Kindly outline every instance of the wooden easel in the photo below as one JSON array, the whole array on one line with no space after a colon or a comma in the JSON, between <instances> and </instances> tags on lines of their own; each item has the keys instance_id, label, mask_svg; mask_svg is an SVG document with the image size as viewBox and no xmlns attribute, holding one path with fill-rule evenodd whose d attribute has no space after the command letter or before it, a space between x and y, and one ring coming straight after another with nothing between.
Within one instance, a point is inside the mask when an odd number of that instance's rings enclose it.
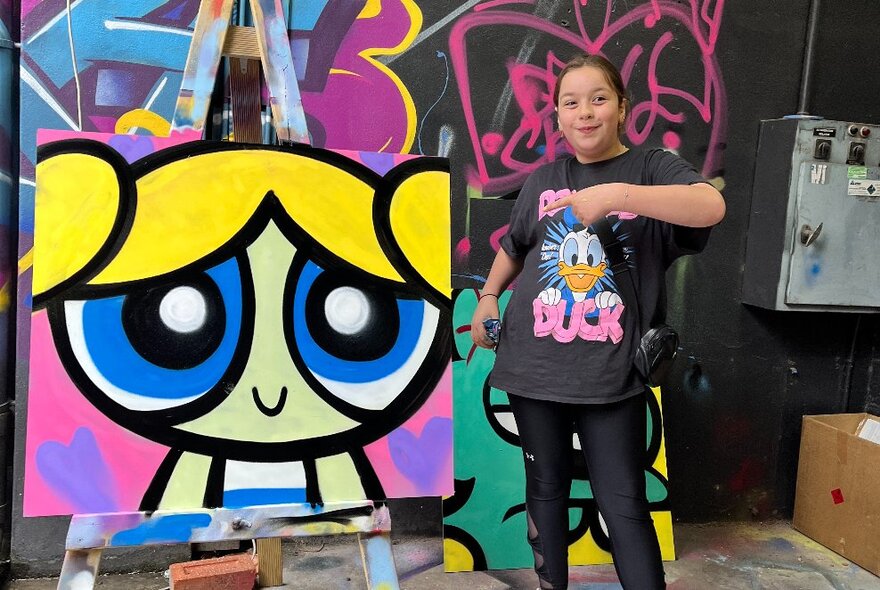
<instances>
[{"instance_id":1,"label":"wooden easel","mask_svg":"<svg viewBox=\"0 0 880 590\"><path fill-rule=\"evenodd\" d=\"M230 21L234 0L202 0L171 126L171 134L184 134L198 140L202 137L221 57L226 56L261 60L268 89L274 127L280 143L297 143L310 144L306 121L287 34L287 27L279 0L250 0L255 27L230 27Z\"/></svg>"},{"instance_id":2,"label":"wooden easel","mask_svg":"<svg viewBox=\"0 0 880 590\"><path fill-rule=\"evenodd\" d=\"M73 516L66 541L66 551L58 586L59 590L80 590L94 587L102 550L111 547L185 543L205 543L257 539L261 569L268 568L260 577L281 584L280 538L284 537L344 534L357 534L367 586L372 590L399 590L390 537L391 523L387 506L367 501L326 503L322 506L293 504L237 509L216 509L119 513ZM289 44L286 24L279 0L249 0L255 24L254 28L229 26L234 0L202 0L171 126L171 134L194 140L202 138L221 57L261 61L269 93L274 127L279 143L310 143L306 122Z\"/></svg>"},{"instance_id":3,"label":"wooden easel","mask_svg":"<svg viewBox=\"0 0 880 590\"><path fill-rule=\"evenodd\" d=\"M62 590L81 590L94 587L102 550L106 548L155 544L200 543L234 540L344 534L357 534L368 588L372 590L399 590L390 537L390 516L387 506L366 502L335 502L317 508L307 504L276 505L238 509L215 509L209 510L140 512L73 516L67 536L65 556L57 589Z\"/></svg>"}]
</instances>

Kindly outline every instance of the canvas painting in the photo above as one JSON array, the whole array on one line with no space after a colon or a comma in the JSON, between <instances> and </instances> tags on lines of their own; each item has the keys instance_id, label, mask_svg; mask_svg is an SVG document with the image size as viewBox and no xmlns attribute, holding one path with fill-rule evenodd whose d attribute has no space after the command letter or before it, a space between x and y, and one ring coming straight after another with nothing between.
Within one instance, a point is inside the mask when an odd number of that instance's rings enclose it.
<instances>
[{"instance_id":1,"label":"canvas painting","mask_svg":"<svg viewBox=\"0 0 880 590\"><path fill-rule=\"evenodd\" d=\"M380 153L330 151L306 146L279 147L126 135L40 131L36 186L33 288L24 509L25 516L244 507L452 494L451 310L448 161L442 159Z\"/></svg>"}]
</instances>

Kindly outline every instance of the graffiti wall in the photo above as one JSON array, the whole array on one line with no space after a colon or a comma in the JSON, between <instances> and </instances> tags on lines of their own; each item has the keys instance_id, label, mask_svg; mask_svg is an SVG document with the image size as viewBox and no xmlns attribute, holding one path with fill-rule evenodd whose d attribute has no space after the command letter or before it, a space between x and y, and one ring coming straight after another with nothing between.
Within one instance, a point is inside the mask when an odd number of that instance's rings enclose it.
<instances>
[{"instance_id":1,"label":"graffiti wall","mask_svg":"<svg viewBox=\"0 0 880 590\"><path fill-rule=\"evenodd\" d=\"M297 3L288 13L291 45L309 127L315 146L371 152L408 152L452 157L454 283L464 290L481 285L502 234L517 188L531 170L565 150L553 128L549 90L558 68L575 50L601 51L622 66L635 103L626 132L630 144L661 145L682 152L712 177L719 175L725 129L723 84L714 53L724 3L650 1L623 7L614 3L573 1L432 3L317 0ZM176 462L187 462L220 427L211 411L224 373L196 399L195 389L183 389L177 399L152 400L147 406L128 406L108 392L113 382L92 359L88 373L70 344L57 348L54 334L70 334L68 306L73 299L87 313L108 290L98 283L103 262L67 261L85 265L44 292L38 285L34 317L30 319L37 127L107 133L123 128L138 136L161 133L172 114L198 2L142 0L121 5L103 0L43 0L22 6L22 98L27 110L22 129L20 239L21 266L19 351L24 365L47 346L54 372L30 364L31 407L46 407L59 396L81 391L79 411L95 426L90 433L62 421L53 432L29 425L26 491L27 513L54 514L95 508L126 509L141 505L149 488L153 504L173 482ZM96 499L78 489L61 490L56 483L67 480L64 458L78 454L94 458L124 433L148 466L135 479L118 479L112 494ZM584 480L571 515L582 546L576 554L586 560L605 560L603 535ZM480 416L479 428L461 436L463 450L493 441L511 458L517 455L515 431L500 436L485 407L462 402L462 411ZM467 512L479 511L490 490L478 467L461 461L458 484L476 477L479 482L470 505L458 492L447 504L463 506L448 522L464 531L488 524L485 520L468 521ZM649 408L653 433L645 440L657 472L649 480L656 509L668 518L659 404ZM442 422L414 419L397 440L415 447L443 440ZM467 401L473 387L482 392L482 369L460 351L454 375ZM116 137L113 148L129 161L152 158L158 144ZM154 278L117 276L111 281L135 290L151 289L158 276L176 275L194 259L156 270ZM232 355L216 363L229 374L248 375L243 354L230 344L211 353ZM490 564L529 565L523 546L510 554L512 561L498 561L492 539L479 538ZM114 481L126 459L102 457L106 481ZM144 423L144 414L182 416L164 425L162 433ZM226 269L202 265L203 283L217 286ZM418 494L419 467L410 463L407 491ZM217 468L204 461L195 471L211 476L216 496ZM505 511L522 504L512 484ZM504 526L520 527L522 513L513 511ZM382 175L389 164L364 161ZM96 260L109 255L99 245L91 254ZM247 331L243 323L229 338L230 343ZM493 404L503 404L503 392L492 392ZM226 461L241 461L234 452L223 450ZM269 412L276 406L251 393ZM514 460L508 480L518 482ZM208 413L197 418L190 407L202 408ZM459 540L469 551L474 546L462 535ZM65 384L44 383L47 374ZM154 478L159 471L167 478L163 485ZM262 241L254 235L248 253ZM117 306L126 295L114 291ZM122 322L116 334L128 334Z\"/></svg>"},{"instance_id":2,"label":"graffiti wall","mask_svg":"<svg viewBox=\"0 0 880 590\"><path fill-rule=\"evenodd\" d=\"M358 152L339 153L305 147L286 150L204 141L173 146L170 139L113 135L41 132L38 163L24 510L26 516L326 502L451 493L451 425L448 201L448 173L443 160Z\"/></svg>"},{"instance_id":3,"label":"graffiti wall","mask_svg":"<svg viewBox=\"0 0 880 590\"><path fill-rule=\"evenodd\" d=\"M876 410L880 394L876 375L880 328L876 317L833 314L808 318L768 314L742 306L738 297L759 120L796 113L809 2L800 0L726 2L722 0L437 0L299 0L288 14L291 44L309 126L318 147L449 156L451 163L454 288L466 292L483 284L521 182L530 169L565 150L554 133L548 91L556 67L577 49L599 50L623 68L635 107L624 138L629 145L675 149L725 191L729 214L702 255L678 261L668 275L670 319L682 334L682 358L662 399L670 475L666 483L675 518L693 521L786 517L792 509L800 417L806 413ZM27 388L31 301L31 257L37 128L78 129L107 132L133 124L133 134L148 135L170 119L198 3L194 0L72 0L22 2L20 239L21 278L18 298L17 395L24 400ZM877 36L853 33L850 24L880 19L880 6L872 0L855 0L845 3L823 3L812 112L839 119L876 124L877 104L866 89L876 86L878 76L852 56L876 54ZM29 562L34 572L57 573L50 560L60 555L66 524L48 519L14 520L19 542L13 548L13 562ZM469 359L456 351L456 370L476 364L472 384L477 389L488 361L479 350ZM475 428L504 455L512 450L486 419ZM447 502L448 525L465 527L462 508ZM482 473L475 465L460 476L463 482ZM481 417L487 412L477 404L468 410ZM572 508L572 527L580 522L578 508ZM19 412L18 437L25 431Z\"/></svg>"},{"instance_id":4,"label":"graffiti wall","mask_svg":"<svg viewBox=\"0 0 880 590\"><path fill-rule=\"evenodd\" d=\"M556 129L552 92L556 75L570 56L583 51L603 54L619 66L633 103L623 139L630 146L662 147L678 152L697 166L708 179L719 177L723 169L723 150L726 140L726 92L715 52L725 2L675 2L659 0L623 5L615 2L492 2L478 4L455 20L449 31L449 58L464 121L455 132L456 148L452 153L466 162L458 186L472 202L481 198L498 198L516 191L530 171L568 152L564 141ZM491 240L494 231L469 216L470 206L457 216L456 268L462 274L485 273L494 255Z\"/></svg>"},{"instance_id":5,"label":"graffiti wall","mask_svg":"<svg viewBox=\"0 0 880 590\"><path fill-rule=\"evenodd\" d=\"M726 97L715 48L725 3L642 2L628 6L612 2L574 2L485 2L469 6L449 25L448 54L454 95L461 110L461 120L432 132L454 138L449 148L454 161L463 162L454 193L459 199L455 222L454 285L462 290L455 305L457 357L454 366L456 433L456 495L444 502L446 568L453 571L531 566L533 558L525 539L524 486L521 450L505 393L486 386L493 353L471 347L468 330L478 288L498 250L518 188L532 170L569 152L556 128L552 93L556 76L569 57L581 51L601 53L619 65L633 102L623 141L632 146L666 147L690 159L705 175L720 184L726 128ZM570 561L579 564L611 562L607 533L592 496L588 477L575 439L571 456L580 466L570 502ZM674 558L660 399L658 391L647 406L649 431L646 435L646 488L665 559ZM479 449L494 449L486 458ZM423 127L420 138L433 133Z\"/></svg>"},{"instance_id":6,"label":"graffiti wall","mask_svg":"<svg viewBox=\"0 0 880 590\"><path fill-rule=\"evenodd\" d=\"M454 6L421 5L426 25L409 50L389 62L412 91L420 121L416 143L427 153L445 149L453 164L454 287L461 289L480 287L499 245L519 183L530 168L561 150L549 109L549 85L554 69L577 49L599 49L623 69L635 110L625 129L627 145L673 149L697 166L725 195L728 214L701 255L680 260L667 274L669 319L682 335L681 357L663 394L663 421L668 446L670 499L676 519L701 522L723 519L785 518L791 515L802 415L812 413L877 411L880 389L876 375L880 345L880 318L875 314L772 314L743 305L740 299L743 247L748 230L755 148L760 120L797 114L810 3L706 0L620 2L612 0L502 1L467 1ZM868 34L840 44L852 23L880 19L880 4L859 0L851 3L823 3L819 16L816 69L809 110L814 115L856 122L878 123L877 103L866 88L879 82L877 74L866 74L857 56L876 54L880 40Z\"/></svg>"}]
</instances>

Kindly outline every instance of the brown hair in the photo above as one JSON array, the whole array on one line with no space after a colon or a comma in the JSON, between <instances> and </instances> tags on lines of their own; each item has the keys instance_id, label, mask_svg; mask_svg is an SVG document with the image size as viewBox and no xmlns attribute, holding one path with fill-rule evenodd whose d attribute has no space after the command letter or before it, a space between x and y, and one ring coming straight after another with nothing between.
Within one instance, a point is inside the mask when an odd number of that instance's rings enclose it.
<instances>
[{"instance_id":1,"label":"brown hair","mask_svg":"<svg viewBox=\"0 0 880 590\"><path fill-rule=\"evenodd\" d=\"M621 74L615 65L605 58L599 55L592 55L584 53L575 56L568 61L558 75L555 84L553 96L553 101L554 107L558 107L560 89L562 80L570 71L584 67L594 67L600 69L608 82L617 95L620 105L629 102L626 89Z\"/></svg>"}]
</instances>

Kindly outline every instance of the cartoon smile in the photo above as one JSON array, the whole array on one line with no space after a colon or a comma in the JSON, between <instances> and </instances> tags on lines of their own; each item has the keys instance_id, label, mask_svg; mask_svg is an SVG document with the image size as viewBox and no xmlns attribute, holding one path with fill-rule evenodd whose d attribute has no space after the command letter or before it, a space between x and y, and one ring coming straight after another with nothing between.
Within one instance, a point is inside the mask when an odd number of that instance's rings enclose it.
<instances>
[{"instance_id":1,"label":"cartoon smile","mask_svg":"<svg viewBox=\"0 0 880 590\"><path fill-rule=\"evenodd\" d=\"M253 387L252 391L254 402L258 409L265 415L269 417L273 417L279 415L283 409L287 399L287 387L285 386L281 388L278 400L275 406L270 408L271 407L266 406L261 398L257 387Z\"/></svg>"}]
</instances>

